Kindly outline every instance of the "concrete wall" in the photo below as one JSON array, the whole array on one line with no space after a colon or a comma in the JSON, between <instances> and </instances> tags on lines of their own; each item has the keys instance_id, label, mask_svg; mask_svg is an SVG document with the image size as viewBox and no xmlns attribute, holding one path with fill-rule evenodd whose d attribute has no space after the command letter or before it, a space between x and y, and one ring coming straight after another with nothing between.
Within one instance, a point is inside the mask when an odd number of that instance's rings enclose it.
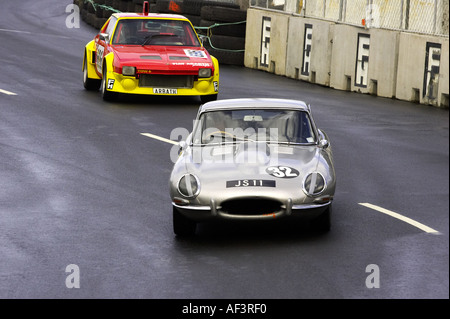
<instances>
[{"instance_id":1,"label":"concrete wall","mask_svg":"<svg viewBox=\"0 0 450 319\"><path fill-rule=\"evenodd\" d=\"M331 21L310 18L262 9L249 8L247 12L247 23L245 57L244 63L246 67L257 69L342 90L359 92L448 108L449 82L448 37L428 36L392 30L373 28L367 29L363 27L341 24ZM260 63L267 58L267 63Z\"/></svg>"},{"instance_id":2,"label":"concrete wall","mask_svg":"<svg viewBox=\"0 0 450 319\"><path fill-rule=\"evenodd\" d=\"M286 63L286 76L297 79L303 80L322 85L330 86L330 74L332 53L330 49L333 38L333 28L334 24L316 19L290 19L289 24Z\"/></svg>"},{"instance_id":3,"label":"concrete wall","mask_svg":"<svg viewBox=\"0 0 450 319\"><path fill-rule=\"evenodd\" d=\"M334 32L333 42L330 46L329 50L333 50L331 60L330 71L331 75L330 80L330 87L342 90L354 90L356 51L358 40L358 31L364 31L349 25L333 25Z\"/></svg>"},{"instance_id":4,"label":"concrete wall","mask_svg":"<svg viewBox=\"0 0 450 319\"><path fill-rule=\"evenodd\" d=\"M432 37L415 34L401 33L399 41L399 53L396 97L403 100L412 100L423 104L442 105L448 105L449 85L449 80L448 76L449 70L449 43L448 38L444 38ZM439 55L439 73L434 80L427 80L424 68L431 69L433 64L437 65L436 61L433 63L433 54L436 59ZM428 65L426 60L429 58Z\"/></svg>"},{"instance_id":5,"label":"concrete wall","mask_svg":"<svg viewBox=\"0 0 450 319\"><path fill-rule=\"evenodd\" d=\"M281 12L273 12L249 9L247 12L246 35L250 33L250 37L246 37L244 65L253 68L271 72L280 75L285 75L286 71L286 54L288 39L288 30L289 16ZM248 20L250 12L251 20Z\"/></svg>"},{"instance_id":6,"label":"concrete wall","mask_svg":"<svg viewBox=\"0 0 450 319\"><path fill-rule=\"evenodd\" d=\"M371 49L369 60L369 79L368 92L375 95L391 98L396 96L397 61L398 59L398 40L401 32L376 29L371 29L369 33L370 35L370 51Z\"/></svg>"},{"instance_id":7,"label":"concrete wall","mask_svg":"<svg viewBox=\"0 0 450 319\"><path fill-rule=\"evenodd\" d=\"M395 89L397 72L398 42L399 32L378 29L364 30L366 29L345 25L333 25L334 33L332 46L331 73L330 87L342 90L346 90L372 94L384 97L395 97ZM357 72L358 64L357 60L361 60L361 56L366 56L367 62L362 66L367 71L362 82L360 76L361 72ZM362 46L362 41L370 47L365 50Z\"/></svg>"}]
</instances>

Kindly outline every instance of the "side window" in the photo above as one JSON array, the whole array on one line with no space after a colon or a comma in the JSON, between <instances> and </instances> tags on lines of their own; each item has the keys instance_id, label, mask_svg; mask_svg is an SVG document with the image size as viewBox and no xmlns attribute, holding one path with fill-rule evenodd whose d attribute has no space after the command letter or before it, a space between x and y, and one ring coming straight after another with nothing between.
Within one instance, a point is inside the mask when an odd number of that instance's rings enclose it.
<instances>
[{"instance_id":1,"label":"side window","mask_svg":"<svg viewBox=\"0 0 450 319\"><path fill-rule=\"evenodd\" d=\"M305 112L300 112L301 116L299 126L298 138L300 138L300 143L312 143L316 141L315 136L313 132L311 122L309 117L307 113Z\"/></svg>"},{"instance_id":2,"label":"side window","mask_svg":"<svg viewBox=\"0 0 450 319\"><path fill-rule=\"evenodd\" d=\"M200 43L198 40L197 34L190 24L191 23L185 22L183 24L183 28L185 32L185 38L188 40L187 45L194 46L198 47L202 45Z\"/></svg>"},{"instance_id":3,"label":"side window","mask_svg":"<svg viewBox=\"0 0 450 319\"><path fill-rule=\"evenodd\" d=\"M112 16L105 31L103 32L107 33L110 37L110 39L112 38L112 34L114 30L115 24L116 26L117 18L113 16Z\"/></svg>"}]
</instances>

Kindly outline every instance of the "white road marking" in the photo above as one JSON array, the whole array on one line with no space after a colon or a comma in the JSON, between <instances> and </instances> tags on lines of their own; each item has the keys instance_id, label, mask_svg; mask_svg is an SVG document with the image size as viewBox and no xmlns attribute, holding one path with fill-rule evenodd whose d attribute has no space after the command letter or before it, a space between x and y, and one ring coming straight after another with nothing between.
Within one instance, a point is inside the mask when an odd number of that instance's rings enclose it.
<instances>
[{"instance_id":1,"label":"white road marking","mask_svg":"<svg viewBox=\"0 0 450 319\"><path fill-rule=\"evenodd\" d=\"M178 144L178 142L155 135L148 133L139 133L144 136L145 136L158 140L168 143L176 145Z\"/></svg>"},{"instance_id":2,"label":"white road marking","mask_svg":"<svg viewBox=\"0 0 450 319\"><path fill-rule=\"evenodd\" d=\"M10 32L21 33L31 34L31 32L27 31L14 30L6 29L0 29L0 31L6 32Z\"/></svg>"},{"instance_id":3,"label":"white road marking","mask_svg":"<svg viewBox=\"0 0 450 319\"><path fill-rule=\"evenodd\" d=\"M403 221L412 225L424 231L424 232L436 234L441 234L438 231L425 225L418 222L412 219L402 215L394 212L375 205L368 203L360 203L358 204L367 207L385 214L390 215L390 216Z\"/></svg>"},{"instance_id":4,"label":"white road marking","mask_svg":"<svg viewBox=\"0 0 450 319\"><path fill-rule=\"evenodd\" d=\"M17 94L12 92L1 89L0 88L0 93L2 93L8 95L17 95Z\"/></svg>"},{"instance_id":5,"label":"white road marking","mask_svg":"<svg viewBox=\"0 0 450 319\"><path fill-rule=\"evenodd\" d=\"M36 36L40 36L40 35L44 36L59 37L57 38L71 39L70 37L66 36L52 34L42 33L34 33L32 32L19 30L5 29L0 28L0 32L10 32L17 33L28 34Z\"/></svg>"}]
</instances>

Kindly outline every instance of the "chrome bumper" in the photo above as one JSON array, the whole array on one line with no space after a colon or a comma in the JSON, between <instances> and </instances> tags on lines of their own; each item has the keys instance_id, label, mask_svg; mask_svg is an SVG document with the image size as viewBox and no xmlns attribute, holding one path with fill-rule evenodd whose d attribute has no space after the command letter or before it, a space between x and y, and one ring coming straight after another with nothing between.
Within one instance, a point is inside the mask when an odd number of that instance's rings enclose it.
<instances>
[{"instance_id":1,"label":"chrome bumper","mask_svg":"<svg viewBox=\"0 0 450 319\"><path fill-rule=\"evenodd\" d=\"M216 205L214 200L212 198L209 206L183 205L176 204L172 202L172 205L182 214L190 219L197 220L217 219L218 218L232 220L268 220L279 219L279 218L292 216L299 217L316 217L322 213L332 202L329 202L321 204L308 204L292 205L292 200L289 198L286 204L282 205L280 210L276 212L268 214L251 215L239 214L229 214L221 210L221 207Z\"/></svg>"}]
</instances>

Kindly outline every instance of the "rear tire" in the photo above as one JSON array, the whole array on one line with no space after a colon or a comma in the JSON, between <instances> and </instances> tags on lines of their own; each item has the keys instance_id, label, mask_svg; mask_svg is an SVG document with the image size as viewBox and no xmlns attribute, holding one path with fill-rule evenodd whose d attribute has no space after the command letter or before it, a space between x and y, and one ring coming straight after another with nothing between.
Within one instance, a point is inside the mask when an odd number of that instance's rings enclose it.
<instances>
[{"instance_id":1,"label":"rear tire","mask_svg":"<svg viewBox=\"0 0 450 319\"><path fill-rule=\"evenodd\" d=\"M84 60L83 75L83 83L86 90L93 91L98 91L100 87L101 83L101 80L89 78L87 63L87 56Z\"/></svg>"},{"instance_id":2,"label":"rear tire","mask_svg":"<svg viewBox=\"0 0 450 319\"><path fill-rule=\"evenodd\" d=\"M196 222L189 219L184 216L174 207L173 208L173 227L174 233L178 236L191 236L195 234L196 228Z\"/></svg>"}]
</instances>

